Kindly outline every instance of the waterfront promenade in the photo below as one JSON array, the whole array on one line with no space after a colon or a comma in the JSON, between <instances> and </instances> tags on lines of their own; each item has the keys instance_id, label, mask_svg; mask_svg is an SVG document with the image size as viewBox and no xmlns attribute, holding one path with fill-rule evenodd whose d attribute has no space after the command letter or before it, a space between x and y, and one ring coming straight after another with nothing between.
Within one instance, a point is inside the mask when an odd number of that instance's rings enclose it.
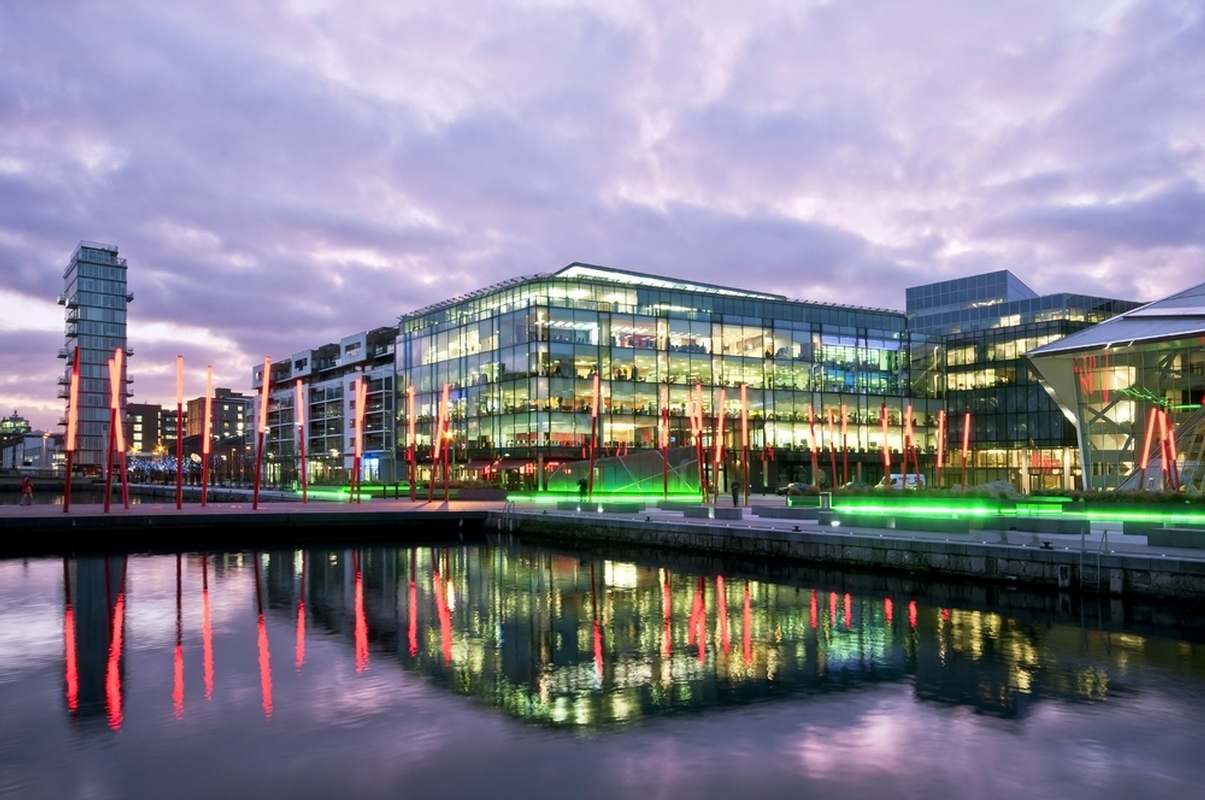
<instances>
[{"instance_id":1,"label":"waterfront promenade","mask_svg":"<svg viewBox=\"0 0 1205 800\"><path fill-rule=\"evenodd\" d=\"M560 509L549 503L376 499L359 504L312 502L307 504L262 502L256 511L249 502L188 504L178 511L172 503L136 503L126 510L117 502L107 514L100 505L76 505L66 514L59 505L0 506L0 551L11 556L122 549L168 551L217 547L254 548L308 543L442 541L503 534L565 547L619 546L639 550L672 550L715 556L817 563L843 569L895 571L951 579L973 579L1061 590L1079 589L1102 593L1205 599L1205 550L1149 545L1146 536L1123 534L1121 522L1095 521L1086 535L1025 531L1026 516L1010 518L1014 530L975 530L958 534L908 530L904 521L895 529L823 526L815 521L751 516L736 520L690 519L679 509L645 508L637 512L614 513ZM769 496L752 506L782 506Z\"/></svg>"}]
</instances>

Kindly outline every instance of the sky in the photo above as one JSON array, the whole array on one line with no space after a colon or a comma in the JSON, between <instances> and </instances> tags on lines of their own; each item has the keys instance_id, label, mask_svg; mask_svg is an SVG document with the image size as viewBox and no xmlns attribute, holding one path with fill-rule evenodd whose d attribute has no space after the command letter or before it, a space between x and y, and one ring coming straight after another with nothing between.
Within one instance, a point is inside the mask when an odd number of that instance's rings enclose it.
<instances>
[{"instance_id":1,"label":"sky","mask_svg":"<svg viewBox=\"0 0 1205 800\"><path fill-rule=\"evenodd\" d=\"M405 312L515 276L551 272L576 261L784 294L792 298L903 310L906 286L1008 268L1040 293L1071 291L1150 301L1205 280L1205 6L1197 0L1146 2L909 0L766 1L441 2L378 0L0 0L0 414L17 409L37 427L53 429L64 403L55 396L63 340L62 273L80 239L116 244L129 263L131 372L136 402L173 402L175 355L186 356L188 396L201 395L205 364L213 364L216 384L249 391L251 366L395 321Z\"/></svg>"}]
</instances>

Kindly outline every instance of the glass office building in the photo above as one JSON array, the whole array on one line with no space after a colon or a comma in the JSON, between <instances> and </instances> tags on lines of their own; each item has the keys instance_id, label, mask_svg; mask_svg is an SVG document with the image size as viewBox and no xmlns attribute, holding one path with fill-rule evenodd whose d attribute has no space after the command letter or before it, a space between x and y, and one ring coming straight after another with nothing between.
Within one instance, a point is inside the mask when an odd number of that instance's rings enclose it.
<instances>
[{"instance_id":1,"label":"glass office building","mask_svg":"<svg viewBox=\"0 0 1205 800\"><path fill-rule=\"evenodd\" d=\"M1205 283L1141 307L1030 353L1030 360L1049 385L1063 410L1077 422L1079 450L1088 489L1152 489L1175 488L1197 493L1205 491L1205 325ZM1165 411L1167 431L1175 445L1164 450L1163 415Z\"/></svg>"},{"instance_id":2,"label":"glass office building","mask_svg":"<svg viewBox=\"0 0 1205 800\"><path fill-rule=\"evenodd\" d=\"M881 410L885 404L889 417L888 448L902 450L904 410L912 405L917 444L922 452L932 452L932 428L940 401L909 397L909 347L905 315L895 312L793 301L781 296L574 263L555 273L511 280L401 316L397 354L400 447L407 445L406 390L413 385L419 454L428 458L443 384L450 385L452 457L469 475L498 468L511 482L542 489L556 464L581 459L590 440L593 379L600 376L602 403L598 439L601 456L648 451L658 446L662 409L668 409L670 447L694 446L687 410L690 399L701 395L705 419L703 439L710 448L719 434L726 449L722 479L725 486L740 454L741 385L749 398L751 486L801 480L831 484L848 479L876 483L883 478ZM818 450L819 474L812 476L812 448ZM839 431L842 411L848 424L844 437ZM841 463L843 447L849 454L849 471Z\"/></svg>"},{"instance_id":3,"label":"glass office building","mask_svg":"<svg viewBox=\"0 0 1205 800\"><path fill-rule=\"evenodd\" d=\"M909 330L912 335L914 391L922 396L944 398L950 419L948 442L952 444L945 484L960 479L960 450L966 413L971 414L970 452L966 483L976 485L1003 479L1022 491L1050 488L1078 489L1079 462L1075 427L1049 395L1024 358L1024 354L1138 306L1133 302L1069 293L1039 296L1007 269L906 289Z\"/></svg>"},{"instance_id":4,"label":"glass office building","mask_svg":"<svg viewBox=\"0 0 1205 800\"><path fill-rule=\"evenodd\" d=\"M132 355L127 346L127 306L134 299L127 289L127 261L119 257L117 246L81 240L64 272L65 291L58 302L66 307L65 343L57 355L66 360L65 374L59 379L59 398L68 398L72 365L75 349L78 345L81 360L78 402L78 423L75 468L86 474L100 474L103 468L110 425L110 384L107 364L118 348ZM121 386L122 402L133 393L127 391L127 379L123 373Z\"/></svg>"}]
</instances>

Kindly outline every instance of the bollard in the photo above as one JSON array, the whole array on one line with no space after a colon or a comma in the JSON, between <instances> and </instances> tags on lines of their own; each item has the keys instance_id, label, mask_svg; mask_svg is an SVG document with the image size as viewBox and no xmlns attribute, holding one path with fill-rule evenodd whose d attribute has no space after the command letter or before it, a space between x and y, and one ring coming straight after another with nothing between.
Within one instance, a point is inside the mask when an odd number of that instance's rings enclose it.
<instances>
[{"instance_id":1,"label":"bollard","mask_svg":"<svg viewBox=\"0 0 1205 800\"><path fill-rule=\"evenodd\" d=\"M832 492L821 492L819 496L820 498L820 509L825 510L831 510L832 506Z\"/></svg>"}]
</instances>

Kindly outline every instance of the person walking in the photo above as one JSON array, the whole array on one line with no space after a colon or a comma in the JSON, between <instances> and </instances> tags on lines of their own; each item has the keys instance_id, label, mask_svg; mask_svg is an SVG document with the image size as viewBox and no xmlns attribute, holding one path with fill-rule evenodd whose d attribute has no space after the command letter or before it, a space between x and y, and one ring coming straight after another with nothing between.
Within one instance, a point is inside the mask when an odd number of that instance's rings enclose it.
<instances>
[{"instance_id":1,"label":"person walking","mask_svg":"<svg viewBox=\"0 0 1205 800\"><path fill-rule=\"evenodd\" d=\"M740 493L741 485L739 481L735 480L731 482L731 491L734 508L738 505L738 498Z\"/></svg>"},{"instance_id":2,"label":"person walking","mask_svg":"<svg viewBox=\"0 0 1205 800\"><path fill-rule=\"evenodd\" d=\"M33 493L33 484L31 480L27 475L22 480L20 486L21 494L20 505L32 505Z\"/></svg>"},{"instance_id":3,"label":"person walking","mask_svg":"<svg viewBox=\"0 0 1205 800\"><path fill-rule=\"evenodd\" d=\"M587 499L588 486L588 482L586 478L583 478L578 480L579 496L579 500L583 501Z\"/></svg>"}]
</instances>

